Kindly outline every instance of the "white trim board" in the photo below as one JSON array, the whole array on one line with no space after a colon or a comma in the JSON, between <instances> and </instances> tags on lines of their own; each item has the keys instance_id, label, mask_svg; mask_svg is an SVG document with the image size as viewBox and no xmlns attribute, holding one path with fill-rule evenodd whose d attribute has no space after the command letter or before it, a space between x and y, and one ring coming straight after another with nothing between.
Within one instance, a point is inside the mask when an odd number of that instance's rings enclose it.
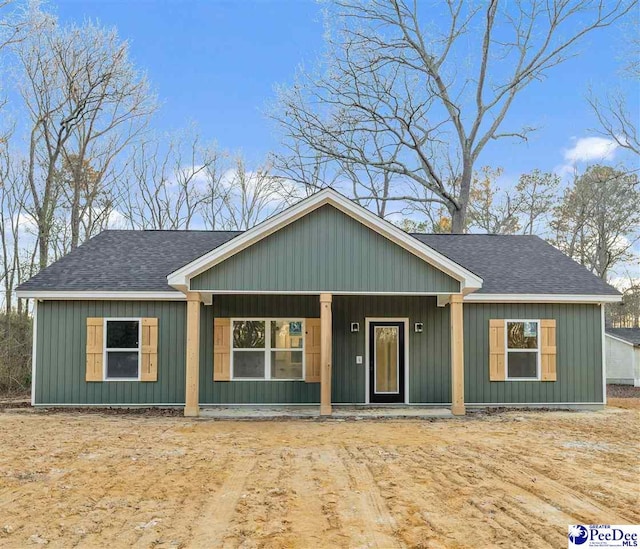
<instances>
[{"instance_id":1,"label":"white trim board","mask_svg":"<svg viewBox=\"0 0 640 549\"><path fill-rule=\"evenodd\" d=\"M167 277L169 285L181 290L188 288L190 279L256 243L324 205L332 206L395 243L460 282L462 290L473 291L482 287L482 278L393 225L352 201L331 188L326 188L273 216L170 274Z\"/></svg>"},{"instance_id":2,"label":"white trim board","mask_svg":"<svg viewBox=\"0 0 640 549\"><path fill-rule=\"evenodd\" d=\"M31 394L31 405L34 406L35 404L36 374L37 346L37 328L38 324L37 319L37 309L38 303L35 299L33 304L32 337L33 341L32 346L32 371Z\"/></svg>"},{"instance_id":3,"label":"white trim board","mask_svg":"<svg viewBox=\"0 0 640 549\"><path fill-rule=\"evenodd\" d=\"M605 303L614 303L622 301L622 295L584 295L562 294L482 294L474 293L464 296L464 302L473 303L572 303L592 303L596 304Z\"/></svg>"},{"instance_id":4,"label":"white trim board","mask_svg":"<svg viewBox=\"0 0 640 549\"><path fill-rule=\"evenodd\" d=\"M606 364L606 327L605 308L604 304L600 304L601 312L601 359L602 381L603 403L606 404L607 402L607 394L606 371L607 373Z\"/></svg>"},{"instance_id":5,"label":"white trim board","mask_svg":"<svg viewBox=\"0 0 640 549\"><path fill-rule=\"evenodd\" d=\"M134 301L141 300L164 301L185 301L186 297L184 293L176 291L155 292L151 291L54 291L56 290L44 291L18 290L16 293L17 298L43 300L129 300Z\"/></svg>"},{"instance_id":6,"label":"white trim board","mask_svg":"<svg viewBox=\"0 0 640 549\"><path fill-rule=\"evenodd\" d=\"M326 293L336 296L345 295L361 295L390 296L405 296L444 297L449 298L452 292L387 292L383 291L379 292L371 291L337 291L328 289L320 290L295 290L291 291L279 290L194 290L188 289L203 296L228 295L292 295L315 296ZM453 292L456 296L460 292Z\"/></svg>"},{"instance_id":7,"label":"white trim board","mask_svg":"<svg viewBox=\"0 0 640 549\"><path fill-rule=\"evenodd\" d=\"M493 407L515 407L524 408L533 407L537 408L544 407L581 406L602 406L606 405L606 402L522 402L500 403L491 403L465 403L466 407L480 408Z\"/></svg>"}]
</instances>

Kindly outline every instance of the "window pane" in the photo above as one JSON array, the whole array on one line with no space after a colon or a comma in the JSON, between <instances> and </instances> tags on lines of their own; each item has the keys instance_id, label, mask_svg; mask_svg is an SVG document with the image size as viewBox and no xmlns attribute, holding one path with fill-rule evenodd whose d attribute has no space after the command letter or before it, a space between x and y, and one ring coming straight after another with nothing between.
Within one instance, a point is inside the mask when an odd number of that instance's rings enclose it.
<instances>
[{"instance_id":1,"label":"window pane","mask_svg":"<svg viewBox=\"0 0 640 549\"><path fill-rule=\"evenodd\" d=\"M107 352L107 378L138 378L138 352Z\"/></svg>"},{"instance_id":2,"label":"window pane","mask_svg":"<svg viewBox=\"0 0 640 549\"><path fill-rule=\"evenodd\" d=\"M272 351L271 356L271 379L302 379L302 365L303 355L302 351Z\"/></svg>"},{"instance_id":3,"label":"window pane","mask_svg":"<svg viewBox=\"0 0 640 549\"><path fill-rule=\"evenodd\" d=\"M139 332L138 327L138 321L107 321L107 348L138 348L138 336Z\"/></svg>"},{"instance_id":4,"label":"window pane","mask_svg":"<svg viewBox=\"0 0 640 549\"><path fill-rule=\"evenodd\" d=\"M385 327L377 326L375 330L375 393L398 393L398 378L399 332L398 327Z\"/></svg>"},{"instance_id":5,"label":"window pane","mask_svg":"<svg viewBox=\"0 0 640 549\"><path fill-rule=\"evenodd\" d=\"M265 344L265 321L235 321L233 328L233 344L234 348L264 348Z\"/></svg>"},{"instance_id":6,"label":"window pane","mask_svg":"<svg viewBox=\"0 0 640 549\"><path fill-rule=\"evenodd\" d=\"M514 353L508 353L508 378L537 378L537 352L516 352Z\"/></svg>"},{"instance_id":7,"label":"window pane","mask_svg":"<svg viewBox=\"0 0 640 549\"><path fill-rule=\"evenodd\" d=\"M508 340L508 348L513 349L537 349L538 345L537 339L538 327L538 322L508 322L507 326Z\"/></svg>"},{"instance_id":8,"label":"window pane","mask_svg":"<svg viewBox=\"0 0 640 549\"><path fill-rule=\"evenodd\" d=\"M243 352L234 352L233 357L233 378L265 378L265 354L261 351L245 351Z\"/></svg>"},{"instance_id":9,"label":"window pane","mask_svg":"<svg viewBox=\"0 0 640 549\"><path fill-rule=\"evenodd\" d=\"M302 321L271 321L271 347L278 349L302 349L303 345L303 340Z\"/></svg>"}]
</instances>

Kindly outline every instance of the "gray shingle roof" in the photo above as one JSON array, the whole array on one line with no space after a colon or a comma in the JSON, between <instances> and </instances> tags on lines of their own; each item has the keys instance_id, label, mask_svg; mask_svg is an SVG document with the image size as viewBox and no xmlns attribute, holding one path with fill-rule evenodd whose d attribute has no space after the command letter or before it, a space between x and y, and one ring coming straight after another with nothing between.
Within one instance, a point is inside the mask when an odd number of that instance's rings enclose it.
<instances>
[{"instance_id":1,"label":"gray shingle roof","mask_svg":"<svg viewBox=\"0 0 640 549\"><path fill-rule=\"evenodd\" d=\"M636 346L640 346L640 328L606 328L606 333L615 336Z\"/></svg>"},{"instance_id":2,"label":"gray shingle roof","mask_svg":"<svg viewBox=\"0 0 640 549\"><path fill-rule=\"evenodd\" d=\"M206 231L132 231L108 230L100 234L50 266L20 286L18 290L46 291L171 291L166 278L170 273L235 237L240 232ZM480 293L502 293L597 295L616 295L617 291L538 237L531 236L477 235L439 235L415 234L414 237L483 278L484 282Z\"/></svg>"},{"instance_id":3,"label":"gray shingle roof","mask_svg":"<svg viewBox=\"0 0 640 549\"><path fill-rule=\"evenodd\" d=\"M240 232L202 231L154 231L108 230L101 233L48 267L20 286L18 290L105 291L176 291L167 282L167 275L236 236Z\"/></svg>"},{"instance_id":4,"label":"gray shingle roof","mask_svg":"<svg viewBox=\"0 0 640 549\"><path fill-rule=\"evenodd\" d=\"M435 249L455 262L459 263L483 278L483 286L477 293L506 294L557 294L580 295L619 295L618 291L539 237L526 235L498 235L476 234L453 235L445 234L414 234L416 238Z\"/></svg>"}]
</instances>

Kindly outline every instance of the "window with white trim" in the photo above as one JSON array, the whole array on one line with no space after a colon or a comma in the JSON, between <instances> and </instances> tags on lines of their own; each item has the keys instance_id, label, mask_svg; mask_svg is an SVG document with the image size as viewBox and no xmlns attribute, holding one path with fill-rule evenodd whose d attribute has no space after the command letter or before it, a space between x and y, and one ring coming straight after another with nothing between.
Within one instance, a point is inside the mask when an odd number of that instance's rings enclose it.
<instances>
[{"instance_id":1,"label":"window with white trim","mask_svg":"<svg viewBox=\"0 0 640 549\"><path fill-rule=\"evenodd\" d=\"M300 319L285 319L271 318L269 319L233 319L232 324L232 358L231 362L232 380L304 380L304 321Z\"/></svg>"},{"instance_id":2,"label":"window with white trim","mask_svg":"<svg viewBox=\"0 0 640 549\"><path fill-rule=\"evenodd\" d=\"M105 380L139 380L140 364L140 319L106 319L105 324Z\"/></svg>"},{"instance_id":3,"label":"window with white trim","mask_svg":"<svg viewBox=\"0 0 640 549\"><path fill-rule=\"evenodd\" d=\"M507 320L505 324L506 334L506 379L511 380L538 380L540 376L540 320Z\"/></svg>"}]
</instances>

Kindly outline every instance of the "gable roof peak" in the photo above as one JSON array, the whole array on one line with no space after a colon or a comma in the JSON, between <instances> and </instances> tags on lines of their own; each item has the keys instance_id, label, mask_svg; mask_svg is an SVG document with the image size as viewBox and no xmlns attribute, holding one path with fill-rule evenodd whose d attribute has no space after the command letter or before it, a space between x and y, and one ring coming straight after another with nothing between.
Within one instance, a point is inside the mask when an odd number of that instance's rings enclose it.
<instances>
[{"instance_id":1,"label":"gable roof peak","mask_svg":"<svg viewBox=\"0 0 640 549\"><path fill-rule=\"evenodd\" d=\"M482 288L482 278L391 223L379 217L331 187L326 187L272 216L219 247L205 254L170 274L167 278L170 285L182 291L188 290L190 279L272 234L325 205L330 205L374 231L382 235L416 256L457 280L461 282L461 288L467 292Z\"/></svg>"}]
</instances>

